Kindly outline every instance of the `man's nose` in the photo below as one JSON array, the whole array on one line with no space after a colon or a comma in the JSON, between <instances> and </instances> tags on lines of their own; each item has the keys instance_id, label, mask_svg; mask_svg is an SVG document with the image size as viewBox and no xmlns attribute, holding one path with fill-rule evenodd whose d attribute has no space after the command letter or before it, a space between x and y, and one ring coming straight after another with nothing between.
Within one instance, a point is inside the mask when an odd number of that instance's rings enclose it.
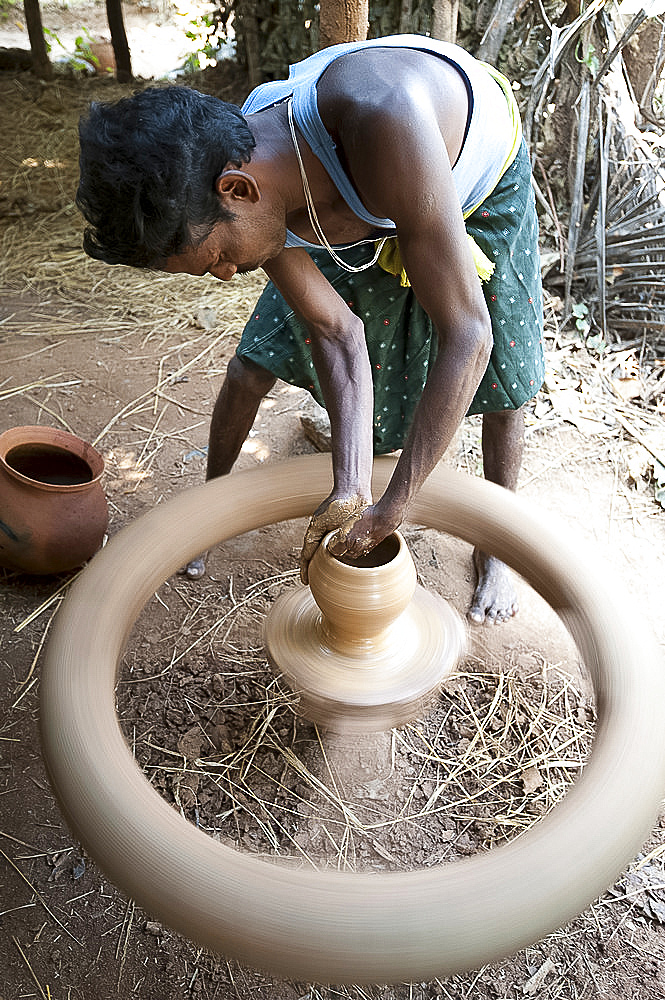
<instances>
[{"instance_id":1,"label":"man's nose","mask_svg":"<svg viewBox=\"0 0 665 1000\"><path fill-rule=\"evenodd\" d=\"M210 270L219 280L228 281L234 276L237 271L237 265L230 263L223 263L216 266Z\"/></svg>"}]
</instances>

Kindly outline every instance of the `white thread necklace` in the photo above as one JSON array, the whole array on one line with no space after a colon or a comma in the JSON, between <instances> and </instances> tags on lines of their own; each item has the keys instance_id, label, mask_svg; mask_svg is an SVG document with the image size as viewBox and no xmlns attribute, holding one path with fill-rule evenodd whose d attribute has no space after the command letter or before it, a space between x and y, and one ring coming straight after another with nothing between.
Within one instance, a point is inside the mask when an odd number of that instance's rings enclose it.
<instances>
[{"instance_id":1,"label":"white thread necklace","mask_svg":"<svg viewBox=\"0 0 665 1000\"><path fill-rule=\"evenodd\" d=\"M287 106L287 113L293 143L299 167L309 220L313 230L322 245L328 252L334 261L345 270L352 273L359 273L373 266L377 262L382 249L388 237L381 239L377 246L376 252L371 260L360 266L350 265L339 256L328 242L319 221L304 166L298 143L292 109L292 98L288 99Z\"/></svg>"}]
</instances>

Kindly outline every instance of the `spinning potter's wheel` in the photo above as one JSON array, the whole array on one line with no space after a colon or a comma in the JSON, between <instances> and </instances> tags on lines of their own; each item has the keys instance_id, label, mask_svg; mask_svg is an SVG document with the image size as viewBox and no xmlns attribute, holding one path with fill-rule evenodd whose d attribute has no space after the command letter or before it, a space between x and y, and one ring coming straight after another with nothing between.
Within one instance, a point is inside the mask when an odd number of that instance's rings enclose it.
<instances>
[{"instance_id":1,"label":"spinning potter's wheel","mask_svg":"<svg viewBox=\"0 0 665 1000\"><path fill-rule=\"evenodd\" d=\"M285 869L220 844L182 818L154 789L133 758L115 713L115 681L126 639L141 610L157 588L183 564L222 540L284 519L309 516L331 489L330 456L317 455L216 479L155 508L115 536L79 576L59 613L46 656L40 691L42 749L54 793L75 836L108 877L149 914L208 949L294 979L327 983L378 983L428 980L475 968L535 942L581 912L617 878L649 836L665 790L665 728L662 724L665 678L660 650L622 588L579 544L570 542L524 500L481 480L440 468L428 478L411 509L413 521L464 539L508 563L551 605L571 631L593 683L598 722L591 755L578 780L554 810L509 844L456 862L414 871L385 874ZM382 494L396 465L392 459L375 461L373 493Z\"/></svg>"},{"instance_id":2,"label":"spinning potter's wheel","mask_svg":"<svg viewBox=\"0 0 665 1000\"><path fill-rule=\"evenodd\" d=\"M309 586L284 594L275 603L265 625L266 652L273 667L283 674L292 689L299 694L301 714L324 728L341 733L365 733L388 730L413 719L425 709L456 664L464 647L464 629L460 618L443 599L416 584L416 569L402 535L396 531L362 559L336 558L330 548L335 532L324 537L309 566Z\"/></svg>"}]
</instances>

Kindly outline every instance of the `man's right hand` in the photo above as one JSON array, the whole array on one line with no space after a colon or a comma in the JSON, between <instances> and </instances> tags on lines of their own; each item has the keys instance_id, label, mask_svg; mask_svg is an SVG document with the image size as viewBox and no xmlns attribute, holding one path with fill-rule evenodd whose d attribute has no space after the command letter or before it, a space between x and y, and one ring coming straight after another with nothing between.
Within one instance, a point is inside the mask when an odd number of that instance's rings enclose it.
<instances>
[{"instance_id":1,"label":"man's right hand","mask_svg":"<svg viewBox=\"0 0 665 1000\"><path fill-rule=\"evenodd\" d=\"M359 494L343 497L328 497L317 509L312 516L305 535L300 560L300 574L303 584L308 584L308 566L323 537L331 531L343 528L346 533L371 504L371 500L363 497Z\"/></svg>"}]
</instances>

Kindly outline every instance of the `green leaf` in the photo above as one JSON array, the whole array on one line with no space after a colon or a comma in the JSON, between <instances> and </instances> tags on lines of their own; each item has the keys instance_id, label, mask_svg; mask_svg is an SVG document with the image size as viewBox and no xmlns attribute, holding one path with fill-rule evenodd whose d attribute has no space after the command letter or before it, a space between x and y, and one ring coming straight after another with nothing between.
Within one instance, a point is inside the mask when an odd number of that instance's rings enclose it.
<instances>
[{"instance_id":1,"label":"green leaf","mask_svg":"<svg viewBox=\"0 0 665 1000\"><path fill-rule=\"evenodd\" d=\"M601 333L597 334L597 335L587 338L586 343L587 349L597 354L601 354L607 346Z\"/></svg>"}]
</instances>

